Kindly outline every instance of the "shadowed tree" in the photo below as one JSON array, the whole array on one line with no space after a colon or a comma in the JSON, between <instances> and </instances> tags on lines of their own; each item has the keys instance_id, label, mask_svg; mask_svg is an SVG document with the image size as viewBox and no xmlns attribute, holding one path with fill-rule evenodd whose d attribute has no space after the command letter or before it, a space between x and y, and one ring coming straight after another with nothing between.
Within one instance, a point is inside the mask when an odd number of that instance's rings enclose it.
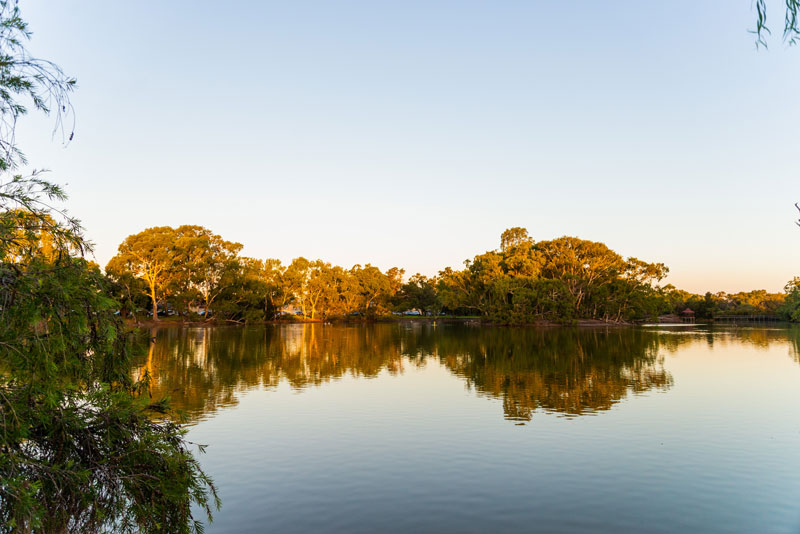
<instances>
[{"instance_id":1,"label":"shadowed tree","mask_svg":"<svg viewBox=\"0 0 800 534\"><path fill-rule=\"evenodd\" d=\"M351 270L351 274L357 281L361 296L361 310L364 316L373 316L377 314L381 305L381 299L386 296L390 295L392 289L390 279L376 267L368 264L363 267L357 265Z\"/></svg>"},{"instance_id":2,"label":"shadowed tree","mask_svg":"<svg viewBox=\"0 0 800 534\"><path fill-rule=\"evenodd\" d=\"M425 314L430 313L438 313L441 308L441 303L436 288L437 282L437 278L429 278L419 273L411 277L407 283L402 286L397 296L397 307L402 310L417 309Z\"/></svg>"},{"instance_id":3,"label":"shadowed tree","mask_svg":"<svg viewBox=\"0 0 800 534\"><path fill-rule=\"evenodd\" d=\"M238 268L238 254L242 248L242 244L226 241L220 236L201 226L184 225L175 229L176 239L175 247L176 269L185 273L185 277L201 296L205 307L207 318L211 313L211 305L225 287L226 278L228 283L232 283L231 278L236 276Z\"/></svg>"}]
</instances>

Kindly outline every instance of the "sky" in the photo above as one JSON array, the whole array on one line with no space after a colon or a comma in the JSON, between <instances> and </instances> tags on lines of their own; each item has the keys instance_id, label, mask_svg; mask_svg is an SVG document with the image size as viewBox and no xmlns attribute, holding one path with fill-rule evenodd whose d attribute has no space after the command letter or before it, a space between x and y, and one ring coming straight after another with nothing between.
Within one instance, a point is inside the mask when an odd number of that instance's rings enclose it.
<instances>
[{"instance_id":1,"label":"sky","mask_svg":"<svg viewBox=\"0 0 800 534\"><path fill-rule=\"evenodd\" d=\"M695 293L765 289L777 292L800 271L799 183L797 125L800 119L800 48L781 43L782 1L767 4L773 34L769 50L757 50L751 30L756 23L750 0L592 1L436 1L125 2L20 0L21 11L34 33L30 48L34 54L54 61L77 80L75 138L66 146L52 133L53 119L30 115L17 128L17 140L33 167L50 169L49 180L66 185L69 211L83 221L99 264L105 265L125 237L152 226L198 224L244 246L243 255L260 258L320 258L346 267L367 263L431 275L499 245L500 232L512 226L525 226L536 241L567 235L603 242L622 255L667 264L670 283Z\"/></svg>"}]
</instances>

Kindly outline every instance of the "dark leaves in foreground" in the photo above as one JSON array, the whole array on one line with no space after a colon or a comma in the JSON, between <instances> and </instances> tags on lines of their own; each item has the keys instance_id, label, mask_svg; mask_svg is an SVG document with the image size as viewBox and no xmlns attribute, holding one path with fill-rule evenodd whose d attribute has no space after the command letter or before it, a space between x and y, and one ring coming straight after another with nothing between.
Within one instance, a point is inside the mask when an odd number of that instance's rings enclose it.
<instances>
[{"instance_id":1,"label":"dark leaves in foreground","mask_svg":"<svg viewBox=\"0 0 800 534\"><path fill-rule=\"evenodd\" d=\"M38 257L25 264L5 262L0 267L0 445L0 532L189 532L203 526L192 519L192 503L198 504L209 514L218 503L213 483L202 471L185 440L182 428L167 416L171 412L167 400L151 400L145 383L130 378L129 356L137 344L113 314L116 304L106 296L109 283L96 267L81 258L65 256L52 263Z\"/></svg>"}]
</instances>

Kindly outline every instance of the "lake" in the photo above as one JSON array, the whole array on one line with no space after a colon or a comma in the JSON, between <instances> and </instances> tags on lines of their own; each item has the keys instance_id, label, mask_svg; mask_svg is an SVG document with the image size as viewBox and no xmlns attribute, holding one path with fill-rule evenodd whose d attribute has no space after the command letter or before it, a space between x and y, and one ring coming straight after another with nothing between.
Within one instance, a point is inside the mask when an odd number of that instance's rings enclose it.
<instances>
[{"instance_id":1,"label":"lake","mask_svg":"<svg viewBox=\"0 0 800 534\"><path fill-rule=\"evenodd\" d=\"M310 325L161 329L153 332L157 341L133 371L151 370L154 396L168 395L190 420L189 440L209 446L200 462L217 483L224 504L207 532L492 532L503 531L578 532L799 532L800 521L800 329L729 327L580 329L509 328L460 324L411 322L352 326Z\"/></svg>"}]
</instances>

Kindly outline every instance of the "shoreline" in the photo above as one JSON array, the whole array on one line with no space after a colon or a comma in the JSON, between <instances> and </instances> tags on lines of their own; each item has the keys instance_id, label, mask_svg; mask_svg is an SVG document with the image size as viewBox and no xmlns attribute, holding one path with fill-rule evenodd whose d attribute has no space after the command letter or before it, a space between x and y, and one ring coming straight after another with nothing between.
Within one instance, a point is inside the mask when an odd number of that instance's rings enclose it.
<instances>
[{"instance_id":1,"label":"shoreline","mask_svg":"<svg viewBox=\"0 0 800 534\"><path fill-rule=\"evenodd\" d=\"M562 327L593 328L614 328L638 326L638 323L624 322L610 322L594 319L582 319L569 323L562 323L545 320L529 323L497 323L485 320L479 317L412 317L388 317L358 320L335 319L331 320L313 319L300 320L296 319L280 319L248 323L232 321L200 320L179 320L167 319L156 321L151 319L135 321L131 319L124 320L126 326L131 328L182 327L229 327L263 325L286 325L309 324L340 325L362 325L384 323L452 323L475 324L483 326L558 328Z\"/></svg>"}]
</instances>

